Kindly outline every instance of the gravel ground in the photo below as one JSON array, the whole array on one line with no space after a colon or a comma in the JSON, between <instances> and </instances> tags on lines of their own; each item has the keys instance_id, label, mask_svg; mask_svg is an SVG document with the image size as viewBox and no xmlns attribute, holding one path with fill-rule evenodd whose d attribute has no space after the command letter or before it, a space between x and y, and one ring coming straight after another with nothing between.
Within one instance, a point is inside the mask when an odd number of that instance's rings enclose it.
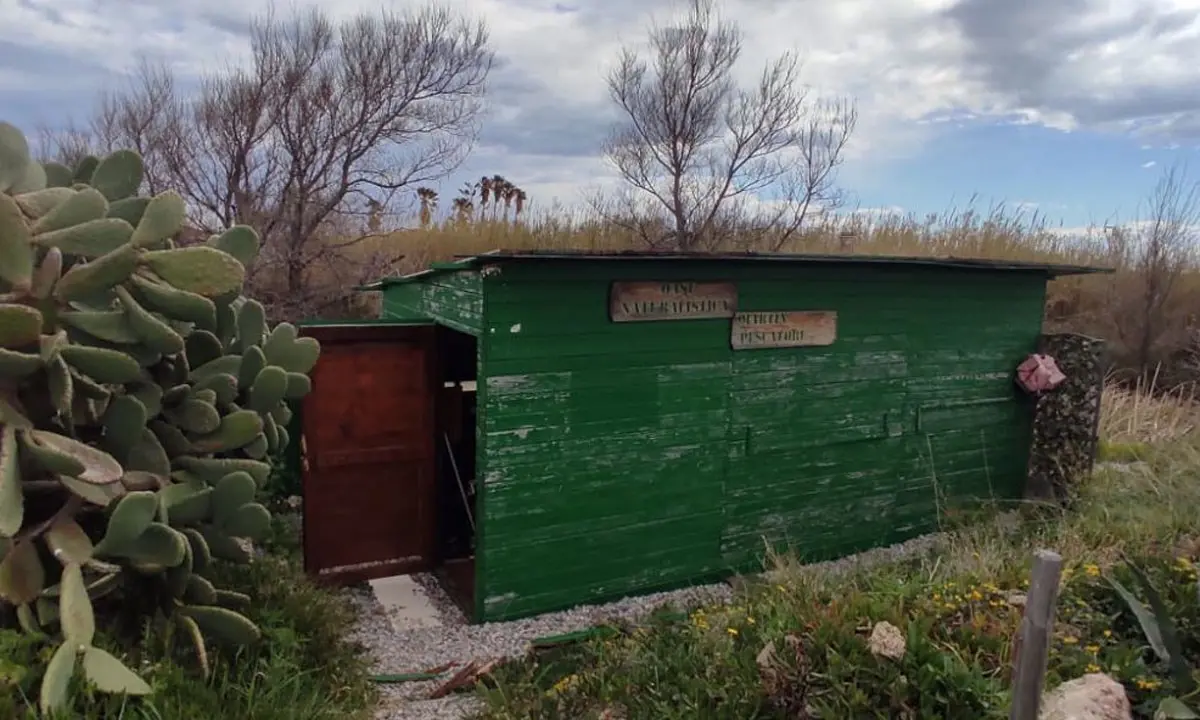
<instances>
[{"instance_id":1,"label":"gravel ground","mask_svg":"<svg viewBox=\"0 0 1200 720\"><path fill-rule=\"evenodd\" d=\"M541 637L584 629L608 620L618 619L636 621L666 601L685 607L728 602L733 590L724 583L625 599L605 605L583 606L564 611L508 622L468 625L465 618L431 576L423 575L415 578L429 595L442 618L443 626L423 627L405 632L397 632L367 586L348 590L351 601L359 611L360 623L352 638L370 649L376 661L375 668L378 673L418 672L454 661L464 663L472 659L514 658L524 654L530 641ZM432 701L424 699L434 688L438 680L381 685L383 700L376 716L377 720L456 720L479 707L477 699L467 693Z\"/></svg>"},{"instance_id":2,"label":"gravel ground","mask_svg":"<svg viewBox=\"0 0 1200 720\"><path fill-rule=\"evenodd\" d=\"M473 659L514 658L524 654L531 639L580 630L614 618L636 622L667 601L683 608L728 602L735 591L725 583L630 598L604 605L586 606L510 622L470 625L431 576L416 576L417 582L428 592L443 621L442 627L424 627L397 633L368 586L347 589L350 601L359 612L360 623L351 639L362 643L374 654L376 673L418 672L453 661L464 663ZM376 720L457 720L480 708L478 700L468 692L433 701L425 699L438 681L428 681L380 685L383 697ZM942 538L934 533L904 543L809 567L833 575L857 566L878 564L933 549Z\"/></svg>"}]
</instances>

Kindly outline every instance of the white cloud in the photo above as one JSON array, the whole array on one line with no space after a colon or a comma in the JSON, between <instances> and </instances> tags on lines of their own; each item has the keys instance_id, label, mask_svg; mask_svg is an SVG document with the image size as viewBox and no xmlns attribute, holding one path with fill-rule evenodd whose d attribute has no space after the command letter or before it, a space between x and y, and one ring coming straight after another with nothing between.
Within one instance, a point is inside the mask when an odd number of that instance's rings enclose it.
<instances>
[{"instance_id":1,"label":"white cloud","mask_svg":"<svg viewBox=\"0 0 1200 720\"><path fill-rule=\"evenodd\" d=\"M903 217L908 214L907 210L900 206L893 205L889 206L858 208L843 213L849 216L867 219L884 219L896 217Z\"/></svg>"},{"instance_id":2,"label":"white cloud","mask_svg":"<svg viewBox=\"0 0 1200 720\"><path fill-rule=\"evenodd\" d=\"M1143 133L1147 147L1200 139L1200 65L1193 60L1200 41L1200 0L841 0L837 2L790 2L783 0L727 0L721 13L738 21L747 35L741 77L751 79L769 57L797 47L805 59L805 78L818 92L854 96L860 106L860 125L848 152L847 172L865 176L873 164L913 154L945 123L961 124L989 120L1039 124L1066 130L1083 128ZM499 172L511 177L542 204L575 201L580 187L604 178L607 172L594 153L611 114L602 75L622 42L641 42L649 16L668 18L671 6L663 0L581 3L569 11L557 0L459 0L451 6L487 20L500 63L492 79L489 100L493 110L481 147L462 175ZM179 73L190 76L247 58L246 21L271 6L270 0L179 0L170 4L145 0L0 0L0 95L57 86L65 72L52 62L21 62L25 52L61 59L63 65L90 69L89 81L127 71L141 53L169 60ZM379 0L295 1L299 5L318 5L336 19L379 8ZM73 82L62 104L78 105L80 82ZM415 0L384 0L384 8L416 7ZM443 188L443 196L454 193L458 179Z\"/></svg>"},{"instance_id":3,"label":"white cloud","mask_svg":"<svg viewBox=\"0 0 1200 720\"><path fill-rule=\"evenodd\" d=\"M1144 169L1149 169L1155 167L1158 163L1155 161L1147 161L1140 166Z\"/></svg>"}]
</instances>

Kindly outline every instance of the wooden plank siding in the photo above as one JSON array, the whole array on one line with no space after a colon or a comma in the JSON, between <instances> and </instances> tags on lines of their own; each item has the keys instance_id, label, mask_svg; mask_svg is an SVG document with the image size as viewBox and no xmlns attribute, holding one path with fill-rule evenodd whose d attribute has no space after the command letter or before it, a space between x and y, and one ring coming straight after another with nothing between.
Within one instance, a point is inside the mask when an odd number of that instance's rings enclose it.
<instances>
[{"instance_id":1,"label":"wooden plank siding","mask_svg":"<svg viewBox=\"0 0 1200 720\"><path fill-rule=\"evenodd\" d=\"M548 262L502 264L464 279L423 295L440 316L450 316L452 298L484 299L454 316L459 324L480 323L479 517L476 620L499 620L682 585L760 567L765 541L814 561L908 538L937 528L939 503L970 497L1017 498L1022 493L1030 427L1029 410L1011 382L1016 364L1035 347L1040 330L1046 280L1039 274L921 267L777 266L675 262L563 263ZM739 311L808 310L837 312L837 340L829 346L731 350L729 319L620 323L609 321L609 284L617 280L736 281Z\"/></svg>"},{"instance_id":2,"label":"wooden plank siding","mask_svg":"<svg viewBox=\"0 0 1200 720\"><path fill-rule=\"evenodd\" d=\"M434 273L417 282L397 283L384 287L382 318L396 320L433 320L447 327L476 336L481 333L483 300L480 274L473 270L465 270L456 272Z\"/></svg>"},{"instance_id":3,"label":"wooden plank siding","mask_svg":"<svg viewBox=\"0 0 1200 720\"><path fill-rule=\"evenodd\" d=\"M793 308L835 309L839 315L838 341L827 349L783 349L733 353L729 435L743 434L747 442L731 445L721 552L726 564L739 569L753 568L762 558L766 541L776 550L791 550L808 562L833 558L937 530L939 503L978 498L1013 499L1023 492L1031 420L1029 409L1012 381L1016 364L1035 348L1042 317L1045 281L1025 275L877 269L857 272L859 281L830 277L788 284L771 281L742 284L742 310Z\"/></svg>"}]
</instances>

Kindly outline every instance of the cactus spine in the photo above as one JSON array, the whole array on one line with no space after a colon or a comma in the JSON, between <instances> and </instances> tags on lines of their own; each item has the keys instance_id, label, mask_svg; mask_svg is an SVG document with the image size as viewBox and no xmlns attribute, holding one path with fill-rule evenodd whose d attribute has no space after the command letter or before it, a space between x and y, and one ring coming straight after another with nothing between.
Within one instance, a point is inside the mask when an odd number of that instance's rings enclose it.
<instances>
[{"instance_id":1,"label":"cactus spine","mask_svg":"<svg viewBox=\"0 0 1200 720\"><path fill-rule=\"evenodd\" d=\"M201 667L207 671L206 640L243 645L259 640L260 630L240 612L252 599L214 586L208 575L214 559L245 563L250 557L241 539L256 540L270 531L270 513L254 498L271 469L268 459L288 443L279 419L291 416L285 401L305 395L320 348L286 322L270 329L260 303L240 297L246 268L256 258L260 239L251 227L236 226L198 246L176 248L172 239L185 223L185 204L171 190L150 198L136 196L143 179L142 157L130 150L85 159L75 168L32 160L25 137L12 125L0 121L0 610L7 604L22 629L59 638L41 683L40 706L47 713L64 708L71 678L79 672L101 692L141 695L152 691L146 681L93 643L97 623L93 600L110 594L135 602L149 595L148 611L166 615L193 642Z\"/></svg>"}]
</instances>

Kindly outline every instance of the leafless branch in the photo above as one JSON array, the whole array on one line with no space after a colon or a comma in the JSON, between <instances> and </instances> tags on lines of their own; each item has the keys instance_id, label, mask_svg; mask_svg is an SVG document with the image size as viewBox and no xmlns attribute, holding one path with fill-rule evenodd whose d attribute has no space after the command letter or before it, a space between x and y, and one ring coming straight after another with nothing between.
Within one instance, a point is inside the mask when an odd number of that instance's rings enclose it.
<instances>
[{"instance_id":1,"label":"leafless branch","mask_svg":"<svg viewBox=\"0 0 1200 720\"><path fill-rule=\"evenodd\" d=\"M1183 300L1178 290L1179 280L1195 260L1196 242L1200 234L1200 183L1190 181L1184 166L1176 165L1163 171L1137 223L1107 228L1107 242L1111 265L1130 271L1111 284L1107 300L1111 335L1129 356L1123 359L1128 366L1138 368L1142 374L1152 373L1156 365L1164 359L1163 352L1180 345L1187 330L1183 321L1192 314L1175 306Z\"/></svg>"},{"instance_id":2,"label":"leafless branch","mask_svg":"<svg viewBox=\"0 0 1200 720\"><path fill-rule=\"evenodd\" d=\"M1200 226L1200 184L1187 182L1186 174L1181 166L1172 166L1162 174L1150 199L1145 220L1139 227L1138 268L1143 283L1141 315L1143 327L1137 347L1138 366L1147 369L1154 355L1155 345L1164 331L1165 307L1172 297L1179 279L1186 269L1195 249L1194 242Z\"/></svg>"},{"instance_id":3,"label":"leafless branch","mask_svg":"<svg viewBox=\"0 0 1200 720\"><path fill-rule=\"evenodd\" d=\"M432 4L417 10L364 14L336 24L317 8L279 19L271 12L252 21L251 61L247 67L228 67L206 75L195 98L182 96L169 69L142 63L128 88L104 96L91 126L92 143L100 152L116 146L136 148L146 158L148 191L172 187L188 200L195 226L210 234L237 223L253 225L264 236L263 254L251 277L251 291L275 302L271 309L279 317L302 314L342 301L350 286L390 270L396 253L368 251L368 219L386 217L385 208L411 188L443 178L463 161L477 132L486 79L494 62L485 26ZM65 136L59 146L73 148Z\"/></svg>"},{"instance_id":4,"label":"leafless branch","mask_svg":"<svg viewBox=\"0 0 1200 720\"><path fill-rule=\"evenodd\" d=\"M736 24L718 18L713 0L690 0L688 16L681 24L650 28L649 60L630 49L623 50L607 79L610 95L624 119L605 144L604 153L621 178L643 202L606 218L627 223L634 214L643 228L655 220L667 224L666 243L682 250L712 248L727 241L732 228L755 228L767 249L778 250L788 243L815 210L827 209L841 200L833 179L856 123L856 110L849 101L817 102L800 82L800 64L797 55L788 52L765 66L755 86L739 89L731 76L742 51L742 35ZM663 244L663 235L649 244Z\"/></svg>"}]
</instances>

